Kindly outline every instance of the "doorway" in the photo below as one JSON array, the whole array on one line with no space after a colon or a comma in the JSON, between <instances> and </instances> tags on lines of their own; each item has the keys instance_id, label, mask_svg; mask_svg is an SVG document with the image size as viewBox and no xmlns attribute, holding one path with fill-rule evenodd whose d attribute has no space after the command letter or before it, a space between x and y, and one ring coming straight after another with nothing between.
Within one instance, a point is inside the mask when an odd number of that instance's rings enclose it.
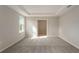
<instances>
[{"instance_id":1,"label":"doorway","mask_svg":"<svg viewBox=\"0 0 79 59\"><path fill-rule=\"evenodd\" d=\"M38 20L38 36L46 36L47 34L47 20Z\"/></svg>"}]
</instances>

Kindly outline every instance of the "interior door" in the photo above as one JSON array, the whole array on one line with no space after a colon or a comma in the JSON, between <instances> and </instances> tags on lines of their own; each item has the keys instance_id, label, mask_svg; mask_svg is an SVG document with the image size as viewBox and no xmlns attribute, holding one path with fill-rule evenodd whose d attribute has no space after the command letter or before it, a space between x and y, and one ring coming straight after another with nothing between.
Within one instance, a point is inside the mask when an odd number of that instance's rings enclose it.
<instances>
[{"instance_id":1,"label":"interior door","mask_svg":"<svg viewBox=\"0 0 79 59\"><path fill-rule=\"evenodd\" d=\"M46 36L47 34L47 20L38 20L38 36Z\"/></svg>"}]
</instances>

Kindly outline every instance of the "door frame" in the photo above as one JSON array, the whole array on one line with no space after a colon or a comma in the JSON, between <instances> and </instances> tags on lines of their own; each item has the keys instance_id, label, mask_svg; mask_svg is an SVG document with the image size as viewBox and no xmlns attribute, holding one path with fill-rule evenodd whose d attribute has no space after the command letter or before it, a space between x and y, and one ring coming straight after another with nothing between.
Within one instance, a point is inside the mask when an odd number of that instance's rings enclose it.
<instances>
[{"instance_id":1,"label":"door frame","mask_svg":"<svg viewBox=\"0 0 79 59\"><path fill-rule=\"evenodd\" d=\"M40 19L42 20L46 20L46 35L44 36L48 36L48 19ZM38 35L38 19L37 21L37 37Z\"/></svg>"}]
</instances>

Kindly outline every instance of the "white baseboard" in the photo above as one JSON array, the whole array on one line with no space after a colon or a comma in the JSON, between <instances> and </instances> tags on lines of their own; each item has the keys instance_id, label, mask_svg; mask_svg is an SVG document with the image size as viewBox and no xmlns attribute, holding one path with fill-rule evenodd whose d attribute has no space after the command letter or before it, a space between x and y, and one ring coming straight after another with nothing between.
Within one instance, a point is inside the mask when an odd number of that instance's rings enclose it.
<instances>
[{"instance_id":1,"label":"white baseboard","mask_svg":"<svg viewBox=\"0 0 79 59\"><path fill-rule=\"evenodd\" d=\"M67 40L65 40L67 39L61 36L57 36L67 42L78 49L79 49L79 46L78 46L71 42Z\"/></svg>"},{"instance_id":2,"label":"white baseboard","mask_svg":"<svg viewBox=\"0 0 79 59\"><path fill-rule=\"evenodd\" d=\"M49 35L46 37L59 37L56 35Z\"/></svg>"},{"instance_id":3,"label":"white baseboard","mask_svg":"<svg viewBox=\"0 0 79 59\"><path fill-rule=\"evenodd\" d=\"M3 47L0 51L1 52L15 44L21 40L26 36L24 35L22 35L17 39L18 40L10 44L4 48Z\"/></svg>"}]
</instances>

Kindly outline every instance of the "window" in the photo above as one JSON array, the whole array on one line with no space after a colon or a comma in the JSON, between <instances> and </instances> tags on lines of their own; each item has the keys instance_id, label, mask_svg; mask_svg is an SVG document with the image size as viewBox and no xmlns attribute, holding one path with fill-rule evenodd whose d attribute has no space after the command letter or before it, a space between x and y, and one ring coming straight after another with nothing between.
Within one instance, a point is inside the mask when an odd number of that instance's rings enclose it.
<instances>
[{"instance_id":1,"label":"window","mask_svg":"<svg viewBox=\"0 0 79 59\"><path fill-rule=\"evenodd\" d=\"M24 17L23 16L19 16L19 33L25 32L24 31Z\"/></svg>"}]
</instances>

